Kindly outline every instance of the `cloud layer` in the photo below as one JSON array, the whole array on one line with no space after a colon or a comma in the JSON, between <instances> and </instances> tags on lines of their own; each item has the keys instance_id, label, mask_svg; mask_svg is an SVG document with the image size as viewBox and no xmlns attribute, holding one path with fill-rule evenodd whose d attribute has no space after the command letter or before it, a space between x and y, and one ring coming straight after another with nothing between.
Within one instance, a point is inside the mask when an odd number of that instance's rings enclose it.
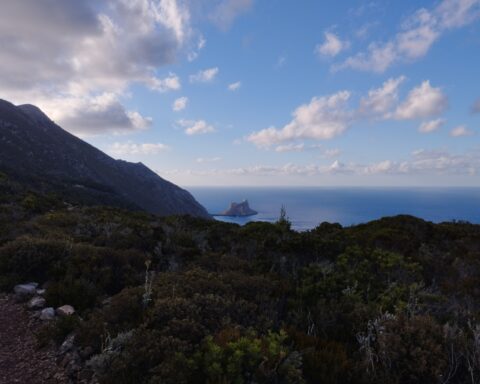
<instances>
[{"instance_id":1,"label":"cloud layer","mask_svg":"<svg viewBox=\"0 0 480 384\"><path fill-rule=\"evenodd\" d=\"M399 32L391 39L383 42L379 41L370 43L366 51L357 54L349 57L342 63L335 65L332 69L337 70L348 68L381 73L399 61L414 61L424 56L435 42L445 33L452 29L461 28L471 23L480 17L480 0L444 0L431 10L423 8L419 9L404 21Z\"/></svg>"},{"instance_id":2,"label":"cloud layer","mask_svg":"<svg viewBox=\"0 0 480 384\"><path fill-rule=\"evenodd\" d=\"M145 143L139 144L131 142L122 143L116 142L109 147L108 152L114 156L137 155L155 155L166 151L170 149L167 145L160 143Z\"/></svg>"},{"instance_id":3,"label":"cloud layer","mask_svg":"<svg viewBox=\"0 0 480 384\"><path fill-rule=\"evenodd\" d=\"M34 0L6 1L0 13L0 38L2 48L0 52L0 87L4 96L17 103L36 103L49 114L54 115L57 122L73 132L95 134L117 130L122 131L135 130L145 125L147 119L134 112L126 110L121 104L126 90L133 83L139 83L153 90L163 92L180 89L180 79L174 74L157 76L157 68L174 61L177 54L191 34L189 11L174 0L124 0L76 1L48 0L41 2ZM105 99L115 100L106 104Z\"/></svg>"}]
</instances>

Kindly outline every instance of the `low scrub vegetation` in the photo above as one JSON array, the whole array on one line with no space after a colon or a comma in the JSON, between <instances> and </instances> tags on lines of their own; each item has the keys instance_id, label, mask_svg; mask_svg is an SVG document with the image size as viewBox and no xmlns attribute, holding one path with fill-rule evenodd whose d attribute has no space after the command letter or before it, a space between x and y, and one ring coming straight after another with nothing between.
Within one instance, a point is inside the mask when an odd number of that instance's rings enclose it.
<instances>
[{"instance_id":1,"label":"low scrub vegetation","mask_svg":"<svg viewBox=\"0 0 480 384\"><path fill-rule=\"evenodd\" d=\"M54 306L69 304L75 306L79 316L72 320L64 320L42 334L42 341L51 336L58 343L72 330L80 347L93 347L93 356L86 362L96 373L100 383L391 383L477 383L480 379L480 226L459 222L434 224L409 216L399 216L345 228L337 224L323 223L311 231L300 233L291 230L285 213L277 224L253 223L243 226L185 217L162 218L110 208L73 207L27 195L0 199L0 289L8 291L17 283L36 281L45 285L47 304ZM8 183L7 179L0 175L0 183Z\"/></svg>"}]
</instances>

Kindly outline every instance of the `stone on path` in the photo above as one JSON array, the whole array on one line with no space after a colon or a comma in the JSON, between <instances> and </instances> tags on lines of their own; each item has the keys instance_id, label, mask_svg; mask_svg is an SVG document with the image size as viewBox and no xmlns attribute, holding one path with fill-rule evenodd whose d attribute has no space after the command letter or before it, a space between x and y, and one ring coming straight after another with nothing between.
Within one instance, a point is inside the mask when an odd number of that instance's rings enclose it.
<instances>
[{"instance_id":1,"label":"stone on path","mask_svg":"<svg viewBox=\"0 0 480 384\"><path fill-rule=\"evenodd\" d=\"M56 313L57 315L62 317L69 316L73 315L75 313L75 309L70 305L64 305L56 309Z\"/></svg>"},{"instance_id":2,"label":"stone on path","mask_svg":"<svg viewBox=\"0 0 480 384\"><path fill-rule=\"evenodd\" d=\"M36 289L38 285L37 283L29 283L25 284L21 284L17 285L14 287L14 291L17 295L26 296L32 296L36 294Z\"/></svg>"},{"instance_id":3,"label":"stone on path","mask_svg":"<svg viewBox=\"0 0 480 384\"><path fill-rule=\"evenodd\" d=\"M46 301L43 297L39 296L34 296L27 304L27 308L32 310L36 310L41 309L45 307Z\"/></svg>"},{"instance_id":4,"label":"stone on path","mask_svg":"<svg viewBox=\"0 0 480 384\"><path fill-rule=\"evenodd\" d=\"M56 350L50 346L40 349L39 348L35 335L43 325L40 321L35 319L32 312L27 311L23 304L16 303L12 297L0 294L0 384L24 383L33 384L65 384L69 382L65 370L57 366L56 361Z\"/></svg>"},{"instance_id":5,"label":"stone on path","mask_svg":"<svg viewBox=\"0 0 480 384\"><path fill-rule=\"evenodd\" d=\"M50 307L43 309L40 314L40 317L38 317L42 320L53 320L55 317L55 312L54 308Z\"/></svg>"}]
</instances>

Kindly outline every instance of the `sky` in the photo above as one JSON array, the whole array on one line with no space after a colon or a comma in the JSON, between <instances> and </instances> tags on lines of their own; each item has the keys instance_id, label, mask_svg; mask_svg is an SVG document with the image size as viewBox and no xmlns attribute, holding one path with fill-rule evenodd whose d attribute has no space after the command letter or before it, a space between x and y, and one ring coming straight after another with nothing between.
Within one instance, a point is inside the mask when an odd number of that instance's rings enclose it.
<instances>
[{"instance_id":1,"label":"sky","mask_svg":"<svg viewBox=\"0 0 480 384\"><path fill-rule=\"evenodd\" d=\"M480 0L399 1L235 0L93 0L73 1L53 0L0 0L0 97L16 104L36 104L59 125L114 157L146 164L161 176L183 186L480 186Z\"/></svg>"}]
</instances>

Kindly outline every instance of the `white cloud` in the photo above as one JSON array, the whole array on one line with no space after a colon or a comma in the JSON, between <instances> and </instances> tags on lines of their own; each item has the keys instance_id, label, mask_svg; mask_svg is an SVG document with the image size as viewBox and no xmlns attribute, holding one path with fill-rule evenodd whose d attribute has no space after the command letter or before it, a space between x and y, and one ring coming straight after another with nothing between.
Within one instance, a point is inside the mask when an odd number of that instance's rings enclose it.
<instances>
[{"instance_id":1,"label":"white cloud","mask_svg":"<svg viewBox=\"0 0 480 384\"><path fill-rule=\"evenodd\" d=\"M366 166L362 169L361 170L362 173L368 174L389 173L394 168L394 164L392 161L388 160L384 160L384 161L379 162Z\"/></svg>"},{"instance_id":2,"label":"white cloud","mask_svg":"<svg viewBox=\"0 0 480 384\"><path fill-rule=\"evenodd\" d=\"M480 2L477 0L445 0L437 7L436 11L440 20L439 22L442 27L448 29L461 27L471 23L480 17Z\"/></svg>"},{"instance_id":3,"label":"white cloud","mask_svg":"<svg viewBox=\"0 0 480 384\"><path fill-rule=\"evenodd\" d=\"M430 133L435 131L442 127L445 123L445 119L434 119L436 120L432 120L424 122L419 126L419 132L424 133Z\"/></svg>"},{"instance_id":4,"label":"white cloud","mask_svg":"<svg viewBox=\"0 0 480 384\"><path fill-rule=\"evenodd\" d=\"M217 75L219 71L219 67L212 67L214 68L204 69L206 70L201 70L195 74L190 76L190 82L195 83L195 82L199 82L204 83L213 81L214 79Z\"/></svg>"},{"instance_id":5,"label":"white cloud","mask_svg":"<svg viewBox=\"0 0 480 384\"><path fill-rule=\"evenodd\" d=\"M443 0L440 4L430 10L423 8L417 10L403 23L400 31L391 39L385 42L374 42L370 44L366 52L361 52L346 59L343 63L333 66L334 70L349 68L366 71L383 72L397 61L410 61L418 59L426 55L431 47L447 30L462 27L474 21L480 17L480 0Z\"/></svg>"},{"instance_id":6,"label":"white cloud","mask_svg":"<svg viewBox=\"0 0 480 384\"><path fill-rule=\"evenodd\" d=\"M50 115L56 115L57 122L72 132L81 133L86 130L97 133L111 132L114 125L116 130L126 131L137 129L138 124L129 124L125 117L130 113L122 105L121 97L132 83L138 83L155 90L162 92L181 88L179 78L172 74L164 78L157 77L158 69L173 62L177 54L191 35L189 10L176 0L143 0L129 1L101 0L97 2L50 0L46 3L36 0L4 1L0 15L0 35L2 39L0 54L0 87L3 96L15 103L34 103ZM107 108L98 108L98 96L115 94L116 113L110 113ZM81 110L73 119L71 111L60 111L61 106L71 104L75 106L88 105L84 114ZM136 122L142 121L136 115L132 115Z\"/></svg>"},{"instance_id":7,"label":"white cloud","mask_svg":"<svg viewBox=\"0 0 480 384\"><path fill-rule=\"evenodd\" d=\"M144 143L138 144L130 141L125 143L116 142L110 146L107 152L113 155L121 156L126 155L155 155L165 151L169 150L169 147L164 144L160 143Z\"/></svg>"},{"instance_id":8,"label":"white cloud","mask_svg":"<svg viewBox=\"0 0 480 384\"><path fill-rule=\"evenodd\" d=\"M411 90L406 99L396 110L394 116L395 118L400 120L426 118L440 114L445 110L448 104L447 96L445 96L440 88L436 88L431 86L429 81L424 81L421 85Z\"/></svg>"},{"instance_id":9,"label":"white cloud","mask_svg":"<svg viewBox=\"0 0 480 384\"><path fill-rule=\"evenodd\" d=\"M43 103L48 111L52 111L49 115L53 120L72 131L82 136L93 136L106 133L117 134L123 134L146 129L151 125L153 119L143 116L135 111L128 111L120 102L114 93L104 93L95 97L69 97L47 100Z\"/></svg>"},{"instance_id":10,"label":"white cloud","mask_svg":"<svg viewBox=\"0 0 480 384\"><path fill-rule=\"evenodd\" d=\"M217 162L221 160L221 157L204 158L200 157L201 158L197 158L196 161L198 163L210 163Z\"/></svg>"},{"instance_id":11,"label":"white cloud","mask_svg":"<svg viewBox=\"0 0 480 384\"><path fill-rule=\"evenodd\" d=\"M348 48L350 44L348 41L342 41L338 36L331 32L325 32L324 35L325 39L323 43L319 44L315 48L315 53L320 56L329 57L334 57L338 55L342 51Z\"/></svg>"},{"instance_id":12,"label":"white cloud","mask_svg":"<svg viewBox=\"0 0 480 384\"><path fill-rule=\"evenodd\" d=\"M426 173L449 174L457 175L464 174L477 174L480 170L480 156L478 151L472 151L461 154L452 154L446 151L440 150L433 150L429 151L425 150L417 150L412 155L412 159L404 164L404 172L413 173Z\"/></svg>"},{"instance_id":13,"label":"white cloud","mask_svg":"<svg viewBox=\"0 0 480 384\"><path fill-rule=\"evenodd\" d=\"M275 149L276 152L302 152L305 148L304 142L299 144L289 144L277 146Z\"/></svg>"},{"instance_id":14,"label":"white cloud","mask_svg":"<svg viewBox=\"0 0 480 384\"><path fill-rule=\"evenodd\" d=\"M172 106L173 111L177 112L185 109L187 105L189 100L188 97L180 97L175 100Z\"/></svg>"},{"instance_id":15,"label":"white cloud","mask_svg":"<svg viewBox=\"0 0 480 384\"><path fill-rule=\"evenodd\" d=\"M281 128L272 127L254 132L245 139L258 147L265 148L285 142L293 142L301 140L327 140L343 134L352 123L368 119L399 120L414 119L426 119L441 113L447 108L447 98L440 88L431 86L429 81L425 81L411 90L403 102L399 102L399 87L405 80L404 76L387 79L381 87L370 90L366 96L360 98L358 109L348 108L347 104L352 93L348 91L341 91L328 96L315 97L307 104L302 105L295 110L291 122ZM437 128L444 122L439 120L424 123L421 128L423 132ZM290 144L286 146L278 146L281 150L290 148Z\"/></svg>"},{"instance_id":16,"label":"white cloud","mask_svg":"<svg viewBox=\"0 0 480 384\"><path fill-rule=\"evenodd\" d=\"M383 83L382 87L370 90L366 97L361 98L359 110L363 114L384 117L391 111L392 107L396 105L398 101L398 90L400 85L404 82L405 78L403 75L397 78L391 78Z\"/></svg>"},{"instance_id":17,"label":"white cloud","mask_svg":"<svg viewBox=\"0 0 480 384\"><path fill-rule=\"evenodd\" d=\"M341 153L342 152L338 149L336 148L332 149L328 149L324 151L323 156L326 158L331 158L338 157Z\"/></svg>"},{"instance_id":18,"label":"white cloud","mask_svg":"<svg viewBox=\"0 0 480 384\"><path fill-rule=\"evenodd\" d=\"M181 119L183 120L178 120L177 123L180 127L184 128L184 132L188 135L194 135L210 133L214 132L215 130L213 126L208 124L206 121L202 120L185 120Z\"/></svg>"},{"instance_id":19,"label":"white cloud","mask_svg":"<svg viewBox=\"0 0 480 384\"><path fill-rule=\"evenodd\" d=\"M346 91L341 91L332 95L317 98L316 96L307 104L302 105L294 111L292 121L280 129L272 127L253 133L247 137L247 140L260 147L268 147L282 142L303 139L327 140L339 135L345 131L351 118L350 113L346 108L346 104L350 97L350 92Z\"/></svg>"},{"instance_id":20,"label":"white cloud","mask_svg":"<svg viewBox=\"0 0 480 384\"><path fill-rule=\"evenodd\" d=\"M187 55L187 60L191 62L197 59L201 50L203 50L206 45L206 40L203 35L200 35L197 42L196 46L192 49L190 51Z\"/></svg>"},{"instance_id":21,"label":"white cloud","mask_svg":"<svg viewBox=\"0 0 480 384\"><path fill-rule=\"evenodd\" d=\"M236 18L240 15L246 12L251 8L253 4L253 0L224 0L219 3L213 10L209 16L210 20L219 28L223 30L228 30L231 26Z\"/></svg>"},{"instance_id":22,"label":"white cloud","mask_svg":"<svg viewBox=\"0 0 480 384\"><path fill-rule=\"evenodd\" d=\"M238 90L241 86L242 85L240 81L233 83L228 85L228 90L233 91L234 91Z\"/></svg>"},{"instance_id":23,"label":"white cloud","mask_svg":"<svg viewBox=\"0 0 480 384\"><path fill-rule=\"evenodd\" d=\"M460 137L473 135L473 132L463 125L461 125L454 128L450 131L450 136L455 137Z\"/></svg>"},{"instance_id":24,"label":"white cloud","mask_svg":"<svg viewBox=\"0 0 480 384\"><path fill-rule=\"evenodd\" d=\"M176 90L180 90L181 86L180 80L178 76L170 72L169 76L162 79L155 77L153 77L146 81L146 84L152 89L161 92L166 92Z\"/></svg>"},{"instance_id":25,"label":"white cloud","mask_svg":"<svg viewBox=\"0 0 480 384\"><path fill-rule=\"evenodd\" d=\"M480 171L480 151L472 151L459 154L454 154L440 150L419 150L412 153L411 157L402 161L383 160L369 164L345 163L336 160L329 164L313 164L301 165L289 163L277 166L267 165L255 165L237 168L197 170L175 170L165 173L177 175L181 173L198 176L225 176L246 177L250 176L271 177L280 177L283 181L285 176L309 176L336 175L357 175L366 177L376 175L443 175L447 174L454 175L478 175Z\"/></svg>"},{"instance_id":26,"label":"white cloud","mask_svg":"<svg viewBox=\"0 0 480 384\"><path fill-rule=\"evenodd\" d=\"M385 44L371 43L368 47L368 53L360 53L354 56L349 57L341 64L335 65L331 68L335 71L346 68L350 68L365 71L371 71L381 73L385 71L397 58L397 54L395 49L395 45L391 42Z\"/></svg>"}]
</instances>

